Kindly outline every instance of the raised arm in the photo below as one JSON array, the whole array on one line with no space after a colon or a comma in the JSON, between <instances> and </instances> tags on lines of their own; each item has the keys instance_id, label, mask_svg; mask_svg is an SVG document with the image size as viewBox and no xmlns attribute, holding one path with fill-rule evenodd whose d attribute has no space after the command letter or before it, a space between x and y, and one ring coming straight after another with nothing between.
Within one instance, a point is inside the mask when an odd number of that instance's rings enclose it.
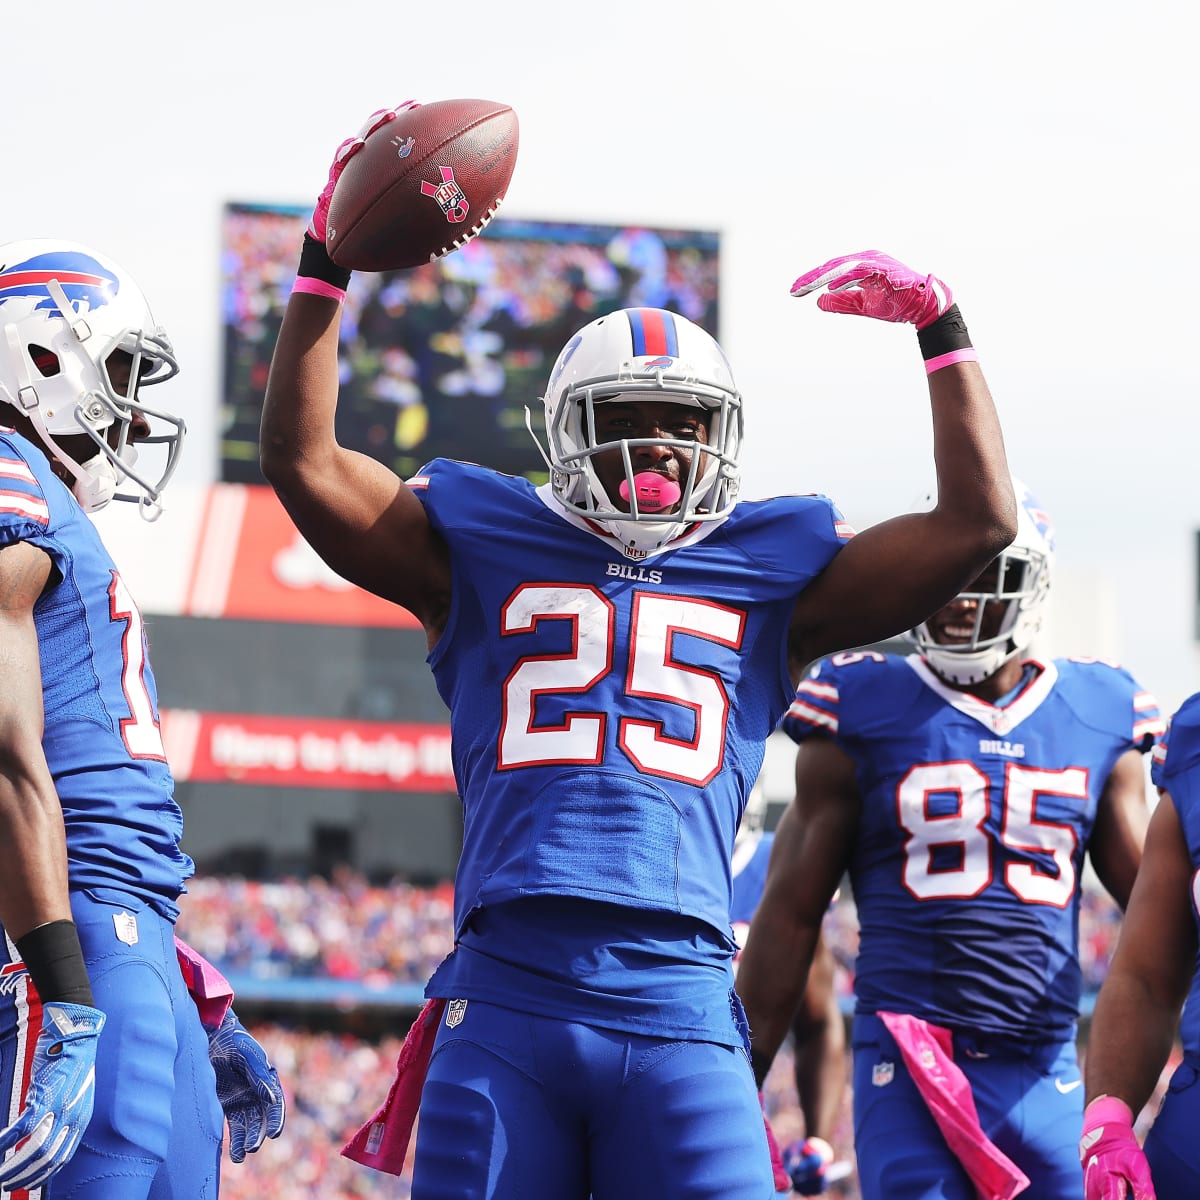
<instances>
[{"instance_id":1,"label":"raised arm","mask_svg":"<svg viewBox=\"0 0 1200 1200\"><path fill-rule=\"evenodd\" d=\"M823 918L848 863L858 825L861 804L853 761L833 741L814 735L799 747L796 763L796 795L778 824L762 899L756 909L738 969L737 989L745 1007L751 1032L756 1077L760 1085L799 1008L819 941Z\"/></svg>"},{"instance_id":2,"label":"raised arm","mask_svg":"<svg viewBox=\"0 0 1200 1200\"><path fill-rule=\"evenodd\" d=\"M961 591L1016 535L1016 506L997 413L951 290L933 276L921 276L890 257L872 251L833 261L799 278L792 290L798 297L827 288L817 302L822 310L915 324L927 371L932 411L937 503L930 511L900 515L857 534L800 597L793 614L789 648L794 675L823 653L878 641L910 629Z\"/></svg>"},{"instance_id":3,"label":"raised arm","mask_svg":"<svg viewBox=\"0 0 1200 1200\"><path fill-rule=\"evenodd\" d=\"M332 569L347 580L411 611L422 623L432 646L444 626L450 598L450 566L445 543L430 525L421 502L394 473L373 458L342 447L336 440L334 423L338 394L338 340L342 299L351 274L333 264L325 251L324 238L329 200L340 171L369 133L395 116L396 109L374 114L358 135L339 146L325 189L320 195L303 245L297 282L286 311L272 361L263 411L260 441L260 467L302 535Z\"/></svg>"}]
</instances>

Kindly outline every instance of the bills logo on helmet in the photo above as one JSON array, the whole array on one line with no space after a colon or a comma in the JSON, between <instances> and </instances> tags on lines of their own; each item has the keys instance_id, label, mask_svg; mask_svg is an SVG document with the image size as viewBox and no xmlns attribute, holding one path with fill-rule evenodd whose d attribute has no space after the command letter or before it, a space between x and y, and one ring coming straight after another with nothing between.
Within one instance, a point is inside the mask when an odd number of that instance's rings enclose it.
<instances>
[{"instance_id":1,"label":"bills logo on helmet","mask_svg":"<svg viewBox=\"0 0 1200 1200\"><path fill-rule=\"evenodd\" d=\"M93 311L107 304L116 297L120 286L118 278L90 256L77 253L61 251L41 254L17 263L0 265L0 303L17 298L31 298L37 301L33 310L57 311L57 305L51 296L47 286L51 280L57 280L70 301L81 311Z\"/></svg>"},{"instance_id":2,"label":"bills logo on helmet","mask_svg":"<svg viewBox=\"0 0 1200 1200\"><path fill-rule=\"evenodd\" d=\"M460 223L466 219L469 209L469 203L465 194L455 179L453 168L443 166L438 168L442 181L440 185L421 180L421 191L423 195L434 198L450 223Z\"/></svg>"},{"instance_id":3,"label":"bills logo on helmet","mask_svg":"<svg viewBox=\"0 0 1200 1200\"><path fill-rule=\"evenodd\" d=\"M547 396L554 395L555 386L559 378L583 340L581 334L575 334L563 349L553 370L547 389Z\"/></svg>"},{"instance_id":4,"label":"bills logo on helmet","mask_svg":"<svg viewBox=\"0 0 1200 1200\"><path fill-rule=\"evenodd\" d=\"M671 357L659 356L644 362L639 369L643 371L651 371L669 368L674 361Z\"/></svg>"},{"instance_id":5,"label":"bills logo on helmet","mask_svg":"<svg viewBox=\"0 0 1200 1200\"><path fill-rule=\"evenodd\" d=\"M1055 547L1055 536L1053 523L1049 515L1041 508L1037 499L1025 488L1020 497L1020 502L1040 535L1052 551Z\"/></svg>"}]
</instances>

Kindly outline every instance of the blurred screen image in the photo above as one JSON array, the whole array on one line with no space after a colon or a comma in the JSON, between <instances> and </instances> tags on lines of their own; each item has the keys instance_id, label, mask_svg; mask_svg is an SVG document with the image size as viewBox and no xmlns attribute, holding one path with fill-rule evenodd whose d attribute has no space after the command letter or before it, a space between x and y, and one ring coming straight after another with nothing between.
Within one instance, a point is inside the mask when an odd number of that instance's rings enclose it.
<instances>
[{"instance_id":1,"label":"blurred screen image","mask_svg":"<svg viewBox=\"0 0 1200 1200\"><path fill-rule=\"evenodd\" d=\"M406 478L435 456L463 459L543 483L548 471L526 427L526 405L540 437L542 429L541 396L557 353L573 333L594 318L630 305L660 307L679 313L717 336L720 236L714 232L498 218L481 236L436 263L405 271L352 276L341 327L341 385L336 432L342 445L375 457ZM232 203L225 207L222 226L223 396L220 479L227 483L262 483L257 461L258 429L270 358L291 287L308 210L296 207Z\"/></svg>"}]
</instances>

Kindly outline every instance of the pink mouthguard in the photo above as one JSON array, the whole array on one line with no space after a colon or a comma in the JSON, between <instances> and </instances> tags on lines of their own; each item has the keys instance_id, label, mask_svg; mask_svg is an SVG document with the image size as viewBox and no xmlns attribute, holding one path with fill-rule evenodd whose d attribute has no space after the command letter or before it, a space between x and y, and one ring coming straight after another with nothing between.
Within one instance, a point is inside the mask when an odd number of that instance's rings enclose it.
<instances>
[{"instance_id":1,"label":"pink mouthguard","mask_svg":"<svg viewBox=\"0 0 1200 1200\"><path fill-rule=\"evenodd\" d=\"M647 511L656 511L670 507L680 500L681 490L678 484L654 472L646 471L635 476L633 480L638 508ZM630 491L628 481L622 481L619 487L619 495L626 501L630 501Z\"/></svg>"}]
</instances>

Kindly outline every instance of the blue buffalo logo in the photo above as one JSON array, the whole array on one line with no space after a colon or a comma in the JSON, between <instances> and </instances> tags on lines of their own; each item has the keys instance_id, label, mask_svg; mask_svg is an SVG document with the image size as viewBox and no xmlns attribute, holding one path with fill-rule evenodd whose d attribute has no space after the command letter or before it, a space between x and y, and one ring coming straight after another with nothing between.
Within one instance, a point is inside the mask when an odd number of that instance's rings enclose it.
<instances>
[{"instance_id":1,"label":"blue buffalo logo","mask_svg":"<svg viewBox=\"0 0 1200 1200\"><path fill-rule=\"evenodd\" d=\"M72 251L57 251L36 255L20 263L0 264L0 305L17 298L31 298L36 300L35 309L57 312L58 306L47 288L50 280L57 280L71 303L80 311L93 311L111 302L118 294L120 283L116 276L90 256Z\"/></svg>"}]
</instances>

